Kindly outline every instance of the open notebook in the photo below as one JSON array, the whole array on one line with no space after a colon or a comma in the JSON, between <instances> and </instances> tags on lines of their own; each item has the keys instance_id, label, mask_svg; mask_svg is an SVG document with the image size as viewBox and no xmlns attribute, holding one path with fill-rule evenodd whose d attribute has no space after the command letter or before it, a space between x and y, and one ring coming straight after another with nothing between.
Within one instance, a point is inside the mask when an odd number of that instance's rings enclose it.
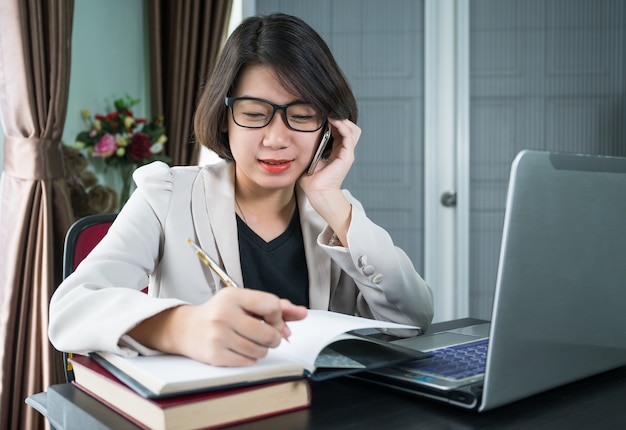
<instances>
[{"instance_id":1,"label":"open notebook","mask_svg":"<svg viewBox=\"0 0 626 430\"><path fill-rule=\"evenodd\" d=\"M491 322L447 332L394 341L398 344L433 354L433 358L407 365L395 366L362 374L358 377L401 390L468 408L476 408L483 411L601 372L626 365L626 196L626 158L543 152L526 150L519 153L512 164L495 294ZM468 346L474 349L478 359L465 359L467 368L473 365L483 366L478 371L451 369L444 361L467 354L461 350Z\"/></svg>"},{"instance_id":2,"label":"open notebook","mask_svg":"<svg viewBox=\"0 0 626 430\"><path fill-rule=\"evenodd\" d=\"M91 353L91 357L116 377L138 393L147 398L160 398L177 395L307 377L314 380L322 380L423 358L428 355L416 350L360 335L354 331L366 329L415 329L416 327L320 310L309 310L306 319L288 322L292 333L289 342L284 341L276 348L270 349L266 357L259 359L255 365L238 367L225 367L208 365L182 356L166 354L149 356L123 357L112 353L102 352Z\"/></svg>"}]
</instances>

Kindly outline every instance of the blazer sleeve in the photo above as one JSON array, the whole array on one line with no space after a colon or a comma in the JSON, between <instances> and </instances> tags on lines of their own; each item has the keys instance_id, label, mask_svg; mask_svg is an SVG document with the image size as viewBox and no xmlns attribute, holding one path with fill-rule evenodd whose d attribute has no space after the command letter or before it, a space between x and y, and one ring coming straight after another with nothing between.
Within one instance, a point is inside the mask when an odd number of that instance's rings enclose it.
<instances>
[{"instance_id":1,"label":"blazer sleeve","mask_svg":"<svg viewBox=\"0 0 626 430\"><path fill-rule=\"evenodd\" d=\"M134 178L138 186L103 239L68 278L64 280L52 296L50 307L49 338L54 347L62 351L84 353L101 350L129 356L136 355L136 350L119 344L121 337L141 321L164 310L185 303L173 298L165 299L152 297L140 291L146 287L158 261L163 235L162 222L168 213L173 181L171 169L163 163L156 162L136 170Z\"/></svg>"},{"instance_id":2,"label":"blazer sleeve","mask_svg":"<svg viewBox=\"0 0 626 430\"><path fill-rule=\"evenodd\" d=\"M357 313L362 316L418 326L423 332L432 322L434 308L432 291L415 269L412 262L403 250L395 246L388 232L376 224L367 217L360 203L347 192L345 192L352 206L352 216L347 236L348 247L328 245L332 242L333 231L327 226L318 237L318 243L347 276L342 276L337 287L337 294L341 294L341 289L348 289L352 281L358 289L356 307Z\"/></svg>"}]
</instances>

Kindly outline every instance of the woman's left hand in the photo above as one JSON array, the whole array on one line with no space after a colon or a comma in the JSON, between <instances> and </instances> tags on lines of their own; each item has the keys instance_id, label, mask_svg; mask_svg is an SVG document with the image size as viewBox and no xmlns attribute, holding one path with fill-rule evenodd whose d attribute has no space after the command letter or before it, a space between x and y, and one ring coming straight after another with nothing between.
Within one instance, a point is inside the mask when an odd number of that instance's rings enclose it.
<instances>
[{"instance_id":1,"label":"woman's left hand","mask_svg":"<svg viewBox=\"0 0 626 430\"><path fill-rule=\"evenodd\" d=\"M351 206L341 190L343 182L353 164L355 157L355 149L362 131L356 124L347 120L328 119L333 138L332 150L327 160L320 160L313 174L309 176L303 174L297 182L307 196L312 206L325 220L344 246L347 246L347 232L351 218Z\"/></svg>"},{"instance_id":2,"label":"woman's left hand","mask_svg":"<svg viewBox=\"0 0 626 430\"><path fill-rule=\"evenodd\" d=\"M301 187L306 193L310 200L315 198L314 194L317 192L327 192L333 190L340 190L343 182L353 164L355 156L354 152L362 130L355 124L347 119L341 120L328 118L328 121L333 139L331 152L328 159L319 161L313 174L309 176L303 174L298 182Z\"/></svg>"}]
</instances>

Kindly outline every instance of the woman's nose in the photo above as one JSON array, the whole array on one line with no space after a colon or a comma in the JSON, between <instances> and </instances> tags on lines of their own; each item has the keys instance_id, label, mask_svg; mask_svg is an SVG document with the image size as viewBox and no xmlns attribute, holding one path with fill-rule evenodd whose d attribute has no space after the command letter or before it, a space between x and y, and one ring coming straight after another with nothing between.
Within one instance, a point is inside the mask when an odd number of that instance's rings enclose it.
<instances>
[{"instance_id":1,"label":"woman's nose","mask_svg":"<svg viewBox=\"0 0 626 430\"><path fill-rule=\"evenodd\" d=\"M263 145L276 149L282 148L288 146L289 142L289 135L291 130L287 127L286 120L282 112L278 111L274 116L270 122L265 128L265 136L263 140Z\"/></svg>"}]
</instances>

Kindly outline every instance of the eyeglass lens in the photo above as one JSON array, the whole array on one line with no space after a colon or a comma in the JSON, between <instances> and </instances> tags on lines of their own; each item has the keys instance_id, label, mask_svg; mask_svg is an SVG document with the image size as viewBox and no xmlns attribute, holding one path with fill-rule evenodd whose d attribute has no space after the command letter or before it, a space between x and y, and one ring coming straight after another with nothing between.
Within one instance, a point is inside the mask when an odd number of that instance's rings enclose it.
<instances>
[{"instance_id":1,"label":"eyeglass lens","mask_svg":"<svg viewBox=\"0 0 626 430\"><path fill-rule=\"evenodd\" d=\"M272 119L274 112L274 106L267 102L261 100L249 99L238 99L234 101L232 109L234 120L237 124L243 127L260 128L267 126ZM287 107L283 108L288 125L294 130L303 131L317 131L323 124L323 118L311 104L297 103L286 106Z\"/></svg>"}]
</instances>

